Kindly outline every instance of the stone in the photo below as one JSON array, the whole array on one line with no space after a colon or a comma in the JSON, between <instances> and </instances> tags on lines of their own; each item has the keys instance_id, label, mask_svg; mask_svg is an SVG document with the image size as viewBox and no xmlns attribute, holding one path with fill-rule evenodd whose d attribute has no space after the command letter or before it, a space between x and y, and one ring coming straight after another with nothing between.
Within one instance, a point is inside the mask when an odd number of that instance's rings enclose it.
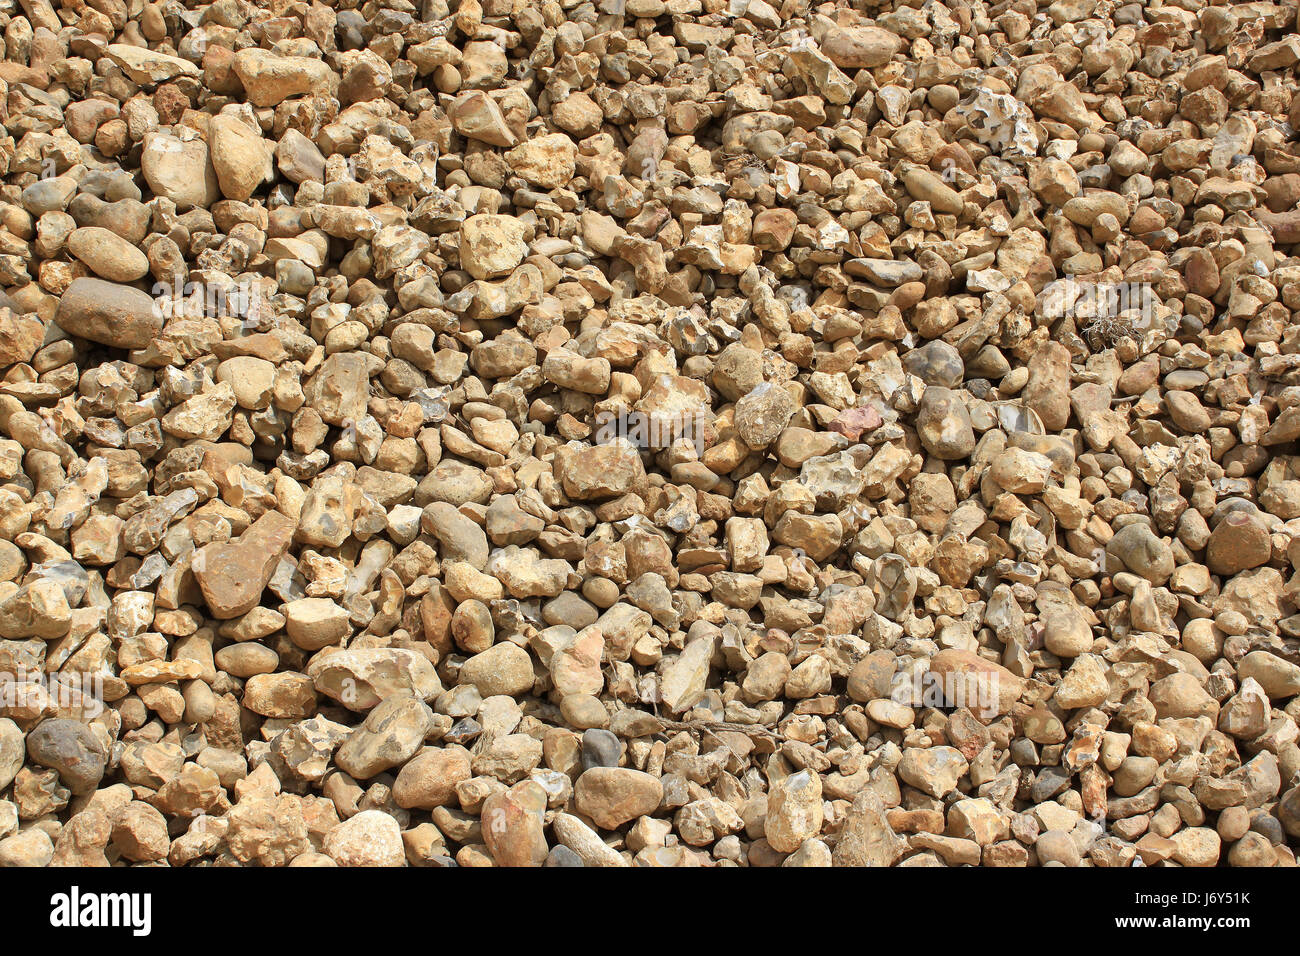
<instances>
[{"instance_id":1,"label":"stone","mask_svg":"<svg viewBox=\"0 0 1300 956\"><path fill-rule=\"evenodd\" d=\"M406 865L406 855L399 824L391 815L380 810L371 809L362 811L331 828L324 838L322 849L338 866L353 867L398 867Z\"/></svg>"},{"instance_id":2,"label":"stone","mask_svg":"<svg viewBox=\"0 0 1300 956\"><path fill-rule=\"evenodd\" d=\"M452 805L456 800L457 785L472 778L472 772L469 752L458 746L425 748L401 768L393 785L393 798L398 805L410 809L431 810L438 807Z\"/></svg>"},{"instance_id":3,"label":"stone","mask_svg":"<svg viewBox=\"0 0 1300 956\"><path fill-rule=\"evenodd\" d=\"M147 294L133 287L94 278L78 278L68 286L60 300L55 320L59 327L70 334L113 348L138 349L146 347L163 327L162 316L156 309L154 300Z\"/></svg>"},{"instance_id":4,"label":"stone","mask_svg":"<svg viewBox=\"0 0 1300 956\"><path fill-rule=\"evenodd\" d=\"M1272 555L1272 543L1267 529L1259 522L1250 516L1241 512L1230 512L1223 517L1211 533L1206 550L1206 563L1212 574L1231 575L1260 566L1268 562Z\"/></svg>"},{"instance_id":5,"label":"stone","mask_svg":"<svg viewBox=\"0 0 1300 956\"><path fill-rule=\"evenodd\" d=\"M1237 675L1244 682L1253 679L1270 699L1286 699L1300 694L1300 666L1266 651L1258 650L1246 654L1237 665Z\"/></svg>"},{"instance_id":6,"label":"stone","mask_svg":"<svg viewBox=\"0 0 1300 956\"><path fill-rule=\"evenodd\" d=\"M557 813L551 823L556 837L564 847L572 851L578 858L583 866L594 867L625 867L629 865L622 855L607 845L598 834L577 817L566 813Z\"/></svg>"},{"instance_id":7,"label":"stone","mask_svg":"<svg viewBox=\"0 0 1300 956\"><path fill-rule=\"evenodd\" d=\"M110 230L95 226L76 228L68 237L68 250L100 278L115 283L129 283L140 279L149 272L148 258L138 249Z\"/></svg>"},{"instance_id":8,"label":"stone","mask_svg":"<svg viewBox=\"0 0 1300 956\"><path fill-rule=\"evenodd\" d=\"M433 714L429 707L417 698L406 696L394 696L378 704L367 716L364 722L345 740L336 753L335 761L338 766L353 777L360 780L368 779L387 769L406 763L418 750L432 726Z\"/></svg>"},{"instance_id":9,"label":"stone","mask_svg":"<svg viewBox=\"0 0 1300 956\"><path fill-rule=\"evenodd\" d=\"M657 778L643 772L626 768L596 767L581 773L573 790L578 811L604 829L616 829L642 815L653 813L663 798L663 786Z\"/></svg>"},{"instance_id":10,"label":"stone","mask_svg":"<svg viewBox=\"0 0 1300 956\"><path fill-rule=\"evenodd\" d=\"M157 195L173 201L180 212L196 208L206 208L221 197L219 181L210 159L209 145L203 139L181 139L163 132L153 131L144 136L141 160L141 171L151 190Z\"/></svg>"},{"instance_id":11,"label":"stone","mask_svg":"<svg viewBox=\"0 0 1300 956\"><path fill-rule=\"evenodd\" d=\"M926 388L917 412L917 433L927 451L941 460L953 460L968 457L975 447L975 438L966 406L957 393L941 386L931 386Z\"/></svg>"},{"instance_id":12,"label":"stone","mask_svg":"<svg viewBox=\"0 0 1300 956\"><path fill-rule=\"evenodd\" d=\"M231 61L231 69L238 78L251 105L262 107L274 106L286 99L311 93L317 89L327 90L337 87L337 79L332 71L320 60L299 56L281 56L262 49L250 48L237 51Z\"/></svg>"},{"instance_id":13,"label":"stone","mask_svg":"<svg viewBox=\"0 0 1300 956\"><path fill-rule=\"evenodd\" d=\"M926 749L907 749L898 768L899 776L907 783L934 797L942 797L954 790L958 780L968 771L968 763L956 749L943 746Z\"/></svg>"},{"instance_id":14,"label":"stone","mask_svg":"<svg viewBox=\"0 0 1300 956\"><path fill-rule=\"evenodd\" d=\"M466 660L460 669L460 683L472 685L485 697L497 695L516 696L531 690L534 682L533 662L527 651L512 643L504 641Z\"/></svg>"},{"instance_id":15,"label":"stone","mask_svg":"<svg viewBox=\"0 0 1300 956\"><path fill-rule=\"evenodd\" d=\"M263 592L292 541L296 527L293 520L276 511L268 511L251 524L235 541L209 544L197 551L192 561L195 576L208 607L214 617L220 620L227 620L245 615L260 603Z\"/></svg>"},{"instance_id":16,"label":"stone","mask_svg":"<svg viewBox=\"0 0 1300 956\"><path fill-rule=\"evenodd\" d=\"M1115 534L1106 545L1106 555L1117 560L1119 566L1145 578L1154 585L1163 584L1173 572L1174 560L1168 544L1154 534L1150 528L1140 523L1127 525Z\"/></svg>"},{"instance_id":17,"label":"stone","mask_svg":"<svg viewBox=\"0 0 1300 956\"><path fill-rule=\"evenodd\" d=\"M408 649L359 647L315 656L307 667L306 674L317 691L357 712L367 711L388 698L409 694L428 702L442 691L442 685L433 666L423 654Z\"/></svg>"},{"instance_id":18,"label":"stone","mask_svg":"<svg viewBox=\"0 0 1300 956\"><path fill-rule=\"evenodd\" d=\"M108 759L103 744L87 725L78 720L54 718L42 721L26 735L27 756L38 765L57 771L61 781L75 796L91 792L104 776Z\"/></svg>"},{"instance_id":19,"label":"stone","mask_svg":"<svg viewBox=\"0 0 1300 956\"><path fill-rule=\"evenodd\" d=\"M225 840L233 857L243 863L253 863L260 866L284 866L309 848L308 830L299 798L287 795L275 797L241 800L224 815L228 824Z\"/></svg>"},{"instance_id":20,"label":"stone","mask_svg":"<svg viewBox=\"0 0 1300 956\"><path fill-rule=\"evenodd\" d=\"M305 650L312 651L339 643L351 632L348 613L330 598L302 598L285 604L283 613L286 621L286 632L294 643Z\"/></svg>"},{"instance_id":21,"label":"stone","mask_svg":"<svg viewBox=\"0 0 1300 956\"><path fill-rule=\"evenodd\" d=\"M488 214L469 216L462 225L460 232L460 256L462 265L475 279L486 279L508 275L522 262L528 251L524 240L525 226L521 220L508 216Z\"/></svg>"},{"instance_id":22,"label":"stone","mask_svg":"<svg viewBox=\"0 0 1300 956\"><path fill-rule=\"evenodd\" d=\"M545 864L549 851L544 832L544 812L546 808L546 792L535 782L527 780L516 784L507 791L493 793L484 801L482 809L482 828L485 844L498 866L517 867L536 867Z\"/></svg>"},{"instance_id":23,"label":"stone","mask_svg":"<svg viewBox=\"0 0 1300 956\"><path fill-rule=\"evenodd\" d=\"M792 853L820 832L823 820L821 783L818 774L802 770L773 785L769 791L766 816L764 820L764 837L777 852Z\"/></svg>"},{"instance_id":24,"label":"stone","mask_svg":"<svg viewBox=\"0 0 1300 956\"><path fill-rule=\"evenodd\" d=\"M224 114L212 118L209 124L209 143L212 164L222 196L245 203L263 182L273 177L272 148L260 135L242 120L232 115Z\"/></svg>"},{"instance_id":25,"label":"stone","mask_svg":"<svg viewBox=\"0 0 1300 956\"><path fill-rule=\"evenodd\" d=\"M148 804L140 801L132 801L113 817L112 843L126 859L137 862L157 861L166 858L170 846L170 839L167 832L167 821L161 812Z\"/></svg>"},{"instance_id":26,"label":"stone","mask_svg":"<svg viewBox=\"0 0 1300 956\"><path fill-rule=\"evenodd\" d=\"M734 414L737 433L750 449L761 450L770 445L784 430L795 410L794 404L785 390L768 382L761 382L748 393L737 400Z\"/></svg>"}]
</instances>

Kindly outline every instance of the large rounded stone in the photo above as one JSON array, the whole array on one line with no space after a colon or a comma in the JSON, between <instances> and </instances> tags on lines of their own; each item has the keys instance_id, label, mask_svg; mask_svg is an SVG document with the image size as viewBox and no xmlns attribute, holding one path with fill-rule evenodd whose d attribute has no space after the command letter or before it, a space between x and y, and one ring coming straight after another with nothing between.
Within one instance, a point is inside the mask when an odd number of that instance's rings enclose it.
<instances>
[{"instance_id":1,"label":"large rounded stone","mask_svg":"<svg viewBox=\"0 0 1300 956\"><path fill-rule=\"evenodd\" d=\"M209 139L211 146L211 160L221 191L226 198L246 202L262 182L274 177L271 146L256 132L235 116L220 115L212 118L209 124Z\"/></svg>"},{"instance_id":2,"label":"large rounded stone","mask_svg":"<svg viewBox=\"0 0 1300 956\"><path fill-rule=\"evenodd\" d=\"M472 777L470 753L461 746L428 747L401 768L393 785L393 798L398 805L405 808L429 810L456 803L456 785Z\"/></svg>"},{"instance_id":3,"label":"large rounded stone","mask_svg":"<svg viewBox=\"0 0 1300 956\"><path fill-rule=\"evenodd\" d=\"M1118 560L1122 568L1144 577L1154 585L1163 585L1174 571L1174 558L1169 544L1161 539L1145 523L1133 523L1126 526L1116 533L1107 544L1105 550L1108 555Z\"/></svg>"},{"instance_id":4,"label":"large rounded stone","mask_svg":"<svg viewBox=\"0 0 1300 956\"><path fill-rule=\"evenodd\" d=\"M101 742L86 724L73 719L55 718L43 721L27 735L27 750L29 758L37 764L57 771L63 784L75 795L85 794L93 790L103 777L108 756Z\"/></svg>"},{"instance_id":5,"label":"large rounded stone","mask_svg":"<svg viewBox=\"0 0 1300 956\"><path fill-rule=\"evenodd\" d=\"M106 280L122 283L137 281L149 272L149 263L145 254L124 239L107 229L95 226L75 229L68 237L68 250L96 274Z\"/></svg>"},{"instance_id":6,"label":"large rounded stone","mask_svg":"<svg viewBox=\"0 0 1300 956\"><path fill-rule=\"evenodd\" d=\"M929 386L955 388L961 385L965 372L965 367L960 354L952 345L940 340L933 340L907 353L903 359L903 366L910 373L920 378Z\"/></svg>"},{"instance_id":7,"label":"large rounded stone","mask_svg":"<svg viewBox=\"0 0 1300 956\"><path fill-rule=\"evenodd\" d=\"M1206 552L1206 564L1212 574L1231 575L1260 566L1268 562L1272 553L1271 537L1262 522L1250 515L1239 510L1225 514L1211 533Z\"/></svg>"},{"instance_id":8,"label":"large rounded stone","mask_svg":"<svg viewBox=\"0 0 1300 956\"><path fill-rule=\"evenodd\" d=\"M615 829L657 809L663 797L663 787L659 779L646 773L626 768L595 767L584 772L578 779L574 792L577 809L603 829Z\"/></svg>"},{"instance_id":9,"label":"large rounded stone","mask_svg":"<svg viewBox=\"0 0 1300 956\"><path fill-rule=\"evenodd\" d=\"M142 349L147 347L161 331L163 324L162 311L155 308L155 300L146 293L133 287L93 278L77 278L68 286L60 302L55 321L64 331L106 346L123 349Z\"/></svg>"},{"instance_id":10,"label":"large rounded stone","mask_svg":"<svg viewBox=\"0 0 1300 956\"><path fill-rule=\"evenodd\" d=\"M325 836L323 847L326 854L340 866L353 867L402 867L406 861L400 826L394 817L380 810L365 810L332 828Z\"/></svg>"},{"instance_id":11,"label":"large rounded stone","mask_svg":"<svg viewBox=\"0 0 1300 956\"><path fill-rule=\"evenodd\" d=\"M1271 699L1286 699L1300 694L1300 666L1266 651L1257 650L1249 653L1240 662L1237 669L1238 677L1242 682L1252 677Z\"/></svg>"},{"instance_id":12,"label":"large rounded stone","mask_svg":"<svg viewBox=\"0 0 1300 956\"><path fill-rule=\"evenodd\" d=\"M496 695L515 696L528 692L534 685L534 675L532 658L526 650L510 642L502 642L466 660L460 669L459 684L473 684L484 698Z\"/></svg>"},{"instance_id":13,"label":"large rounded stone","mask_svg":"<svg viewBox=\"0 0 1300 956\"><path fill-rule=\"evenodd\" d=\"M141 158L141 172L154 195L173 200L181 213L196 207L206 208L222 197L217 176L210 160L208 144L202 139L184 141L167 133L151 132L144 136Z\"/></svg>"},{"instance_id":14,"label":"large rounded stone","mask_svg":"<svg viewBox=\"0 0 1300 956\"><path fill-rule=\"evenodd\" d=\"M976 441L968 410L964 401L957 393L945 387L933 385L926 389L919 404L916 421L916 429L921 442L927 452L942 460L958 460L968 457L974 449Z\"/></svg>"}]
</instances>

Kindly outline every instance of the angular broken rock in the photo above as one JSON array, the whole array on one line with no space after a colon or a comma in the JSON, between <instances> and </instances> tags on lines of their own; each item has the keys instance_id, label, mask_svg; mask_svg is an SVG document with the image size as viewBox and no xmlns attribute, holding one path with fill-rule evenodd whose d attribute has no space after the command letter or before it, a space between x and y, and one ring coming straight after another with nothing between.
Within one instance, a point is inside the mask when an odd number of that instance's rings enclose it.
<instances>
[{"instance_id":1,"label":"angular broken rock","mask_svg":"<svg viewBox=\"0 0 1300 956\"><path fill-rule=\"evenodd\" d=\"M192 560L192 567L208 607L214 617L220 620L235 618L247 613L260 603L263 592L292 541L296 524L278 511L268 511L247 528L235 541L214 543L198 550Z\"/></svg>"}]
</instances>

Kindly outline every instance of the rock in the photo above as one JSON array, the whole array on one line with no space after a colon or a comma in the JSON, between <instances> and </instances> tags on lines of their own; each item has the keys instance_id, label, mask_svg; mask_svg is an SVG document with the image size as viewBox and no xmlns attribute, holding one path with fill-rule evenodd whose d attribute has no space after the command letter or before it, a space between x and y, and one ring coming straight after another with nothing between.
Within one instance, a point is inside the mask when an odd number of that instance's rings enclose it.
<instances>
[{"instance_id":1,"label":"rock","mask_svg":"<svg viewBox=\"0 0 1300 956\"><path fill-rule=\"evenodd\" d=\"M824 36L821 46L822 52L838 67L845 69L877 68L885 65L904 45L900 37L886 29L865 26L832 29Z\"/></svg>"},{"instance_id":2,"label":"rock","mask_svg":"<svg viewBox=\"0 0 1300 956\"><path fill-rule=\"evenodd\" d=\"M570 447L557 454L557 474L566 496L575 501L586 501L614 497L632 492L644 481L645 473L640 457L629 444L616 442L611 444L592 447Z\"/></svg>"},{"instance_id":3,"label":"rock","mask_svg":"<svg viewBox=\"0 0 1300 956\"><path fill-rule=\"evenodd\" d=\"M1037 603L1042 625L1044 645L1055 655L1066 658L1077 657L1090 649L1094 641L1092 630L1072 596L1058 589L1041 588L1039 592Z\"/></svg>"},{"instance_id":4,"label":"rock","mask_svg":"<svg viewBox=\"0 0 1300 956\"><path fill-rule=\"evenodd\" d=\"M404 764L417 752L432 725L433 713L426 704L414 697L396 696L383 701L372 710L360 727L345 740L336 753L335 761L338 766L356 779L368 779L387 769Z\"/></svg>"},{"instance_id":5,"label":"rock","mask_svg":"<svg viewBox=\"0 0 1300 956\"><path fill-rule=\"evenodd\" d=\"M1172 837L1175 847L1173 854L1173 860L1183 866L1204 867L1216 866L1220 858L1221 842L1219 835L1212 829L1205 827L1191 827L1180 831Z\"/></svg>"},{"instance_id":6,"label":"rock","mask_svg":"<svg viewBox=\"0 0 1300 956\"><path fill-rule=\"evenodd\" d=\"M58 772L60 780L75 795L85 794L93 790L104 775L108 758L102 743L85 723L72 719L54 718L43 721L27 734L26 743L28 757L35 763Z\"/></svg>"},{"instance_id":7,"label":"rock","mask_svg":"<svg viewBox=\"0 0 1300 956\"><path fill-rule=\"evenodd\" d=\"M108 229L92 226L75 229L68 237L68 250L103 280L116 283L130 283L142 278L149 270L149 261L142 252Z\"/></svg>"},{"instance_id":8,"label":"rock","mask_svg":"<svg viewBox=\"0 0 1300 956\"><path fill-rule=\"evenodd\" d=\"M1046 342L1030 360L1028 381L1022 394L1025 404L1037 413L1043 424L1050 431L1058 431L1064 428L1069 421L1070 409L1068 398L1069 390L1070 356L1065 347L1056 342Z\"/></svg>"},{"instance_id":9,"label":"rock","mask_svg":"<svg viewBox=\"0 0 1300 956\"><path fill-rule=\"evenodd\" d=\"M578 811L604 829L615 829L645 814L652 813L659 805L663 797L663 787L658 779L644 772L625 768L596 767L582 773L575 786L574 795Z\"/></svg>"},{"instance_id":10,"label":"rock","mask_svg":"<svg viewBox=\"0 0 1300 956\"><path fill-rule=\"evenodd\" d=\"M1106 556L1116 559L1119 566L1145 578L1154 585L1163 584L1173 572L1174 560L1168 544L1158 537L1146 526L1140 523L1127 525L1115 534L1106 545Z\"/></svg>"},{"instance_id":11,"label":"rock","mask_svg":"<svg viewBox=\"0 0 1300 956\"><path fill-rule=\"evenodd\" d=\"M955 748L941 746L923 750L913 748L905 751L898 768L899 776L907 783L934 797L942 797L954 789L958 781L968 770L968 763Z\"/></svg>"},{"instance_id":12,"label":"rock","mask_svg":"<svg viewBox=\"0 0 1300 956\"><path fill-rule=\"evenodd\" d=\"M950 691L955 704L958 694L968 707L973 702L979 706L971 708L992 715L999 715L1009 712L1023 693L1024 681L1006 668L965 650L945 648L930 658L928 670L934 684L946 694Z\"/></svg>"},{"instance_id":13,"label":"rock","mask_svg":"<svg viewBox=\"0 0 1300 956\"><path fill-rule=\"evenodd\" d=\"M532 689L534 681L533 662L527 651L512 643L506 642L497 644L465 661L460 670L460 683L475 686L483 697L488 697L496 695L515 696L525 693Z\"/></svg>"},{"instance_id":14,"label":"rock","mask_svg":"<svg viewBox=\"0 0 1300 956\"><path fill-rule=\"evenodd\" d=\"M764 835L772 847L779 852L792 853L820 832L823 820L821 783L818 775L805 770L791 775L769 789L766 817L764 821Z\"/></svg>"},{"instance_id":15,"label":"rock","mask_svg":"<svg viewBox=\"0 0 1300 956\"><path fill-rule=\"evenodd\" d=\"M956 392L940 386L931 386L926 388L917 412L917 432L923 445L929 453L943 460L953 460L968 457L975 447L975 438L966 405Z\"/></svg>"},{"instance_id":16,"label":"rock","mask_svg":"<svg viewBox=\"0 0 1300 956\"><path fill-rule=\"evenodd\" d=\"M225 840L233 857L243 863L253 863L260 866L284 866L309 848L308 831L299 798L283 795L272 798L241 800L224 815L228 825Z\"/></svg>"},{"instance_id":17,"label":"rock","mask_svg":"<svg viewBox=\"0 0 1300 956\"><path fill-rule=\"evenodd\" d=\"M834 866L883 867L891 866L907 851L907 844L890 826L880 797L874 790L864 789L855 797L846 817L840 838L831 854Z\"/></svg>"},{"instance_id":18,"label":"rock","mask_svg":"<svg viewBox=\"0 0 1300 956\"><path fill-rule=\"evenodd\" d=\"M460 230L460 254L462 266L476 279L486 279L507 275L522 262L528 251L524 240L525 226L521 220L508 216L483 214L467 217Z\"/></svg>"},{"instance_id":19,"label":"rock","mask_svg":"<svg viewBox=\"0 0 1300 956\"><path fill-rule=\"evenodd\" d=\"M302 598L283 605L287 634L294 643L305 650L313 651L340 643L351 631L348 613L330 598Z\"/></svg>"},{"instance_id":20,"label":"rock","mask_svg":"<svg viewBox=\"0 0 1300 956\"><path fill-rule=\"evenodd\" d=\"M531 183L544 189L562 188L574 176L575 168L576 148L568 136L557 133L533 138L508 151L505 156L507 162L515 173Z\"/></svg>"},{"instance_id":21,"label":"rock","mask_svg":"<svg viewBox=\"0 0 1300 956\"><path fill-rule=\"evenodd\" d=\"M200 71L191 61L182 58L124 43L112 43L106 47L105 52L108 58L119 67L135 83L147 86L155 85L183 76L199 77Z\"/></svg>"},{"instance_id":22,"label":"rock","mask_svg":"<svg viewBox=\"0 0 1300 956\"><path fill-rule=\"evenodd\" d=\"M456 800L456 786L472 777L469 752L458 746L440 748L425 748L401 768L393 785L393 798L398 805L405 808L430 810L437 807L450 805Z\"/></svg>"},{"instance_id":23,"label":"rock","mask_svg":"<svg viewBox=\"0 0 1300 956\"><path fill-rule=\"evenodd\" d=\"M274 175L272 165L272 149L260 135L239 118L224 114L212 118L209 125L209 143L212 164L222 195L229 199L246 202L263 181L270 180Z\"/></svg>"},{"instance_id":24,"label":"rock","mask_svg":"<svg viewBox=\"0 0 1300 956\"><path fill-rule=\"evenodd\" d=\"M1251 516L1240 512L1231 512L1222 518L1211 534L1206 551L1206 563L1212 574L1231 575L1263 565L1270 560L1272 552L1271 538L1266 528Z\"/></svg>"},{"instance_id":25,"label":"rock","mask_svg":"<svg viewBox=\"0 0 1300 956\"><path fill-rule=\"evenodd\" d=\"M398 867L406 865L406 856L399 823L388 813L373 809L363 811L331 828L324 838L322 850L339 866L352 867Z\"/></svg>"},{"instance_id":26,"label":"rock","mask_svg":"<svg viewBox=\"0 0 1300 956\"><path fill-rule=\"evenodd\" d=\"M195 576L208 607L214 617L225 621L246 614L259 604L264 590L292 541L296 523L277 511L268 511L251 524L236 541L213 543L197 551L192 563Z\"/></svg>"},{"instance_id":27,"label":"rock","mask_svg":"<svg viewBox=\"0 0 1300 956\"><path fill-rule=\"evenodd\" d=\"M23 766L25 751L25 736L14 721L8 718L0 718L0 784L4 784L0 790L6 789Z\"/></svg>"},{"instance_id":28,"label":"rock","mask_svg":"<svg viewBox=\"0 0 1300 956\"><path fill-rule=\"evenodd\" d=\"M711 636L701 636L689 642L682 652L664 670L659 685L664 704L675 714L681 713L698 703L705 693L710 671L710 664L717 644Z\"/></svg>"},{"instance_id":29,"label":"rock","mask_svg":"<svg viewBox=\"0 0 1300 956\"><path fill-rule=\"evenodd\" d=\"M126 859L138 862L157 861L166 857L170 846L166 819L161 812L148 804L140 801L132 801L113 817L112 843Z\"/></svg>"},{"instance_id":30,"label":"rock","mask_svg":"<svg viewBox=\"0 0 1300 956\"><path fill-rule=\"evenodd\" d=\"M485 843L498 866L517 867L536 867L545 864L548 853L548 847L544 832L544 812L546 808L546 792L535 782L530 780L520 782L507 791L492 794L483 802L482 817L482 829Z\"/></svg>"},{"instance_id":31,"label":"rock","mask_svg":"<svg viewBox=\"0 0 1300 956\"><path fill-rule=\"evenodd\" d=\"M299 56L281 56L262 49L250 48L237 51L231 61L231 69L238 78L250 103L258 107L275 106L286 99L311 93L318 89L328 91L337 87L337 79L333 72L320 60Z\"/></svg>"},{"instance_id":32,"label":"rock","mask_svg":"<svg viewBox=\"0 0 1300 956\"><path fill-rule=\"evenodd\" d=\"M1252 678L1271 699L1285 699L1300 694L1300 666L1265 651L1251 651L1245 655L1237 666L1238 677L1243 681Z\"/></svg>"},{"instance_id":33,"label":"rock","mask_svg":"<svg viewBox=\"0 0 1300 956\"><path fill-rule=\"evenodd\" d=\"M304 675L293 673L258 674L248 679L245 685L242 703L248 710L266 717L290 719L309 717L316 705L316 695L311 679Z\"/></svg>"},{"instance_id":34,"label":"rock","mask_svg":"<svg viewBox=\"0 0 1300 956\"><path fill-rule=\"evenodd\" d=\"M567 813L556 813L552 825L557 839L577 856L583 866L596 867L627 867L627 863L619 853L611 848L600 839L599 835L578 818Z\"/></svg>"},{"instance_id":35,"label":"rock","mask_svg":"<svg viewBox=\"0 0 1300 956\"><path fill-rule=\"evenodd\" d=\"M411 650L395 648L356 648L314 656L305 673L317 691L357 712L367 711L388 698L409 694L428 702L443 690L435 670L424 655Z\"/></svg>"},{"instance_id":36,"label":"rock","mask_svg":"<svg viewBox=\"0 0 1300 956\"><path fill-rule=\"evenodd\" d=\"M582 766L584 771L596 767L617 767L621 753L621 746L616 735L607 730L599 729L589 729L582 735Z\"/></svg>"},{"instance_id":37,"label":"rock","mask_svg":"<svg viewBox=\"0 0 1300 956\"><path fill-rule=\"evenodd\" d=\"M306 400L325 423L342 427L348 422L357 422L364 416L368 391L367 384L368 376L365 362L360 355L352 353L336 353L329 356L307 383L304 389Z\"/></svg>"},{"instance_id":38,"label":"rock","mask_svg":"<svg viewBox=\"0 0 1300 956\"><path fill-rule=\"evenodd\" d=\"M447 560L465 561L481 571L487 563L489 552L487 537L482 527L463 515L452 506L444 502L434 502L425 507L420 526L437 538L442 547L442 552Z\"/></svg>"},{"instance_id":39,"label":"rock","mask_svg":"<svg viewBox=\"0 0 1300 956\"><path fill-rule=\"evenodd\" d=\"M136 288L92 278L78 278L70 284L60 300L55 321L64 331L99 344L122 349L138 349L146 347L162 328L162 316L156 311L154 300Z\"/></svg>"},{"instance_id":40,"label":"rock","mask_svg":"<svg viewBox=\"0 0 1300 956\"><path fill-rule=\"evenodd\" d=\"M903 364L908 372L922 379L927 385L950 389L960 387L965 374L965 367L959 352L946 342L935 340L908 352L903 358ZM943 393L937 393L936 398L940 397Z\"/></svg>"},{"instance_id":41,"label":"rock","mask_svg":"<svg viewBox=\"0 0 1300 956\"><path fill-rule=\"evenodd\" d=\"M0 840L0 867L44 867L50 865L54 855L54 845L45 831L33 828Z\"/></svg>"},{"instance_id":42,"label":"rock","mask_svg":"<svg viewBox=\"0 0 1300 956\"><path fill-rule=\"evenodd\" d=\"M764 449L774 441L786 427L795 410L794 404L785 390L766 382L762 382L735 403L735 425L740 438L752 449L759 450Z\"/></svg>"},{"instance_id":43,"label":"rock","mask_svg":"<svg viewBox=\"0 0 1300 956\"><path fill-rule=\"evenodd\" d=\"M500 108L494 100L479 91L471 91L463 94L456 99L448 111L448 115L456 131L465 137L499 147L509 147L515 144L517 138L506 123Z\"/></svg>"},{"instance_id":44,"label":"rock","mask_svg":"<svg viewBox=\"0 0 1300 956\"><path fill-rule=\"evenodd\" d=\"M0 638L41 638L49 640L64 636L69 630L72 614L68 604L66 591L54 581L39 579L10 591L0 603Z\"/></svg>"},{"instance_id":45,"label":"rock","mask_svg":"<svg viewBox=\"0 0 1300 956\"><path fill-rule=\"evenodd\" d=\"M1055 863L1068 867L1076 867L1081 865L1082 860L1080 852L1070 833L1060 830L1049 830L1037 837L1034 843L1034 849L1041 865Z\"/></svg>"},{"instance_id":46,"label":"rock","mask_svg":"<svg viewBox=\"0 0 1300 956\"><path fill-rule=\"evenodd\" d=\"M1186 673L1177 673L1161 679L1150 686L1149 697L1158 717L1179 718L1205 716L1216 718L1219 710L1218 702L1211 698L1194 676Z\"/></svg>"},{"instance_id":47,"label":"rock","mask_svg":"<svg viewBox=\"0 0 1300 956\"><path fill-rule=\"evenodd\" d=\"M218 178L211 162L208 144L201 139L184 140L162 132L150 132L143 140L144 148L141 157L141 171L150 188L155 194L173 201L181 212L197 207L206 208L221 197Z\"/></svg>"}]
</instances>

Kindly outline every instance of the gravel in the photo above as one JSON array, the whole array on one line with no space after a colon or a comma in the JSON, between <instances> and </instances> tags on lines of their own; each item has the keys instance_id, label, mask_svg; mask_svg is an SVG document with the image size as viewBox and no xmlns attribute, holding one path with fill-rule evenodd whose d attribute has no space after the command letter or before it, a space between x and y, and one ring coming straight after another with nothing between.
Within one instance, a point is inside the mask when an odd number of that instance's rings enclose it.
<instances>
[{"instance_id":1,"label":"gravel","mask_svg":"<svg viewBox=\"0 0 1300 956\"><path fill-rule=\"evenodd\" d=\"M276 5L254 2L52 5L36 0L0 12L0 686L0 866L1294 866L1300 828L1300 347L1300 35L1297 3L769 3L764 0L482 0Z\"/></svg>"}]
</instances>

